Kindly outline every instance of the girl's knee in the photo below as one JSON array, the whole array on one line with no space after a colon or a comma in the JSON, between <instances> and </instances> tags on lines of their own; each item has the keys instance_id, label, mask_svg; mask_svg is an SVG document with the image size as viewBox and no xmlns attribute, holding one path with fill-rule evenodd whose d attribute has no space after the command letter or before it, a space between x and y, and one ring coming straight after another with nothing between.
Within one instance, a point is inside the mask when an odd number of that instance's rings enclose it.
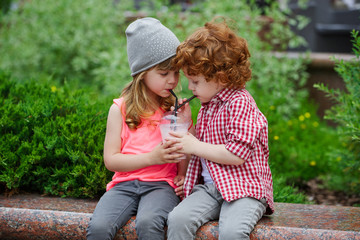
<instances>
[{"instance_id":1,"label":"girl's knee","mask_svg":"<svg viewBox=\"0 0 360 240\"><path fill-rule=\"evenodd\" d=\"M95 219L90 221L87 230L87 238L88 240L95 239L112 239L112 235L114 235L112 232L111 228L111 224L106 221L99 221Z\"/></svg>"},{"instance_id":2,"label":"girl's knee","mask_svg":"<svg viewBox=\"0 0 360 240\"><path fill-rule=\"evenodd\" d=\"M159 216L154 217L154 215L145 215L141 216L137 216L136 219L135 224L136 232L137 234L139 239L157 239L161 240L165 238L165 225L166 221L163 217Z\"/></svg>"},{"instance_id":3,"label":"girl's knee","mask_svg":"<svg viewBox=\"0 0 360 240\"><path fill-rule=\"evenodd\" d=\"M141 215L137 215L135 223L136 223L136 229L143 230L157 229L160 230L164 228L166 221L166 219L162 216L158 214L143 214L140 216Z\"/></svg>"}]
</instances>

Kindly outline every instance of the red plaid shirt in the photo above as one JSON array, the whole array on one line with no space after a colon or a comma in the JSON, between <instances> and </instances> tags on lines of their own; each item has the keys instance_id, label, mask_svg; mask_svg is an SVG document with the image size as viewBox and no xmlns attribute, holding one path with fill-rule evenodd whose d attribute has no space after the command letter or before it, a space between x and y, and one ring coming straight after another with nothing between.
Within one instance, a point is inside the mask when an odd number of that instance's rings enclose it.
<instances>
[{"instance_id":1,"label":"red plaid shirt","mask_svg":"<svg viewBox=\"0 0 360 240\"><path fill-rule=\"evenodd\" d=\"M226 149L246 161L241 165L224 165L205 160L209 172L216 186L226 201L230 201L245 197L252 197L258 199L266 198L268 205L267 214L271 214L274 210L272 177L268 161L269 154L268 143L268 129L266 117L260 111L251 95L245 89L239 90L229 89L225 88L212 98L210 102L202 105L198 115L196 127L196 137L204 142L212 144L225 144ZM184 185L185 197L190 194L195 184L201 183L201 164L199 156L193 156L189 163Z\"/></svg>"}]
</instances>

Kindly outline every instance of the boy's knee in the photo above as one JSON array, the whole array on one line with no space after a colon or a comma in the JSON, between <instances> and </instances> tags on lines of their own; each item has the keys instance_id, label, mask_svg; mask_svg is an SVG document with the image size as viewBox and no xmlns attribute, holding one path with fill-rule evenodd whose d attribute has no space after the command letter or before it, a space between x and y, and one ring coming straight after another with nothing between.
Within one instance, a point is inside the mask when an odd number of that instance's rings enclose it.
<instances>
[{"instance_id":1,"label":"boy's knee","mask_svg":"<svg viewBox=\"0 0 360 240\"><path fill-rule=\"evenodd\" d=\"M251 227L245 226L239 226L235 228L233 227L222 226L219 235L219 239L222 240L229 240L236 239L243 240L250 239Z\"/></svg>"},{"instance_id":2,"label":"boy's knee","mask_svg":"<svg viewBox=\"0 0 360 240\"><path fill-rule=\"evenodd\" d=\"M187 215L178 211L174 210L173 211L169 213L167 221L168 226L171 227L173 226L177 228L185 227L190 221Z\"/></svg>"}]
</instances>

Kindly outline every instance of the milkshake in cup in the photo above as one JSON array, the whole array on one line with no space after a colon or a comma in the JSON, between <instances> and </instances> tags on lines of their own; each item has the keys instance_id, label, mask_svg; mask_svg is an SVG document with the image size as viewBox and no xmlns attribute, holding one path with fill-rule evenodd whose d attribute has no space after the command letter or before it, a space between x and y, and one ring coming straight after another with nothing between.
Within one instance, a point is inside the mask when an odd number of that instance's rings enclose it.
<instances>
[{"instance_id":1,"label":"milkshake in cup","mask_svg":"<svg viewBox=\"0 0 360 240\"><path fill-rule=\"evenodd\" d=\"M182 134L186 134L191 123L183 119L173 111L168 111L170 112L165 112L160 122L160 129L162 137L163 142L167 140L165 139L169 139L174 138L168 133L173 132L174 132ZM179 159L184 159L187 157L185 156L181 158Z\"/></svg>"}]
</instances>

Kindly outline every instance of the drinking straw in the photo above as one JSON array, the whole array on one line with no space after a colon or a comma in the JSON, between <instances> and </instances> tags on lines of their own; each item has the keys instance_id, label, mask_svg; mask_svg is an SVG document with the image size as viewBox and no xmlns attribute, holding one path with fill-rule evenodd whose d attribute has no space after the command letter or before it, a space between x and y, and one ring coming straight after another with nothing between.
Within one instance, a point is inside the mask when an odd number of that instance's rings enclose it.
<instances>
[{"instance_id":1,"label":"drinking straw","mask_svg":"<svg viewBox=\"0 0 360 240\"><path fill-rule=\"evenodd\" d=\"M179 109L185 105L185 104L189 102L197 96L194 95L188 99L178 106L178 110Z\"/></svg>"},{"instance_id":2,"label":"drinking straw","mask_svg":"<svg viewBox=\"0 0 360 240\"><path fill-rule=\"evenodd\" d=\"M183 104L178 105L178 98L177 96L172 89L169 89L169 91L175 98L175 108L174 110L175 120L173 119L171 119L171 125L176 124L176 120L177 114L178 109L182 107L187 103L191 101L191 100L195 98L195 95L191 97L182 103ZM176 127L175 128L176 130Z\"/></svg>"},{"instance_id":3,"label":"drinking straw","mask_svg":"<svg viewBox=\"0 0 360 240\"><path fill-rule=\"evenodd\" d=\"M169 90L171 94L175 97L175 116L177 116L177 110L184 106L185 104L189 102L197 96L194 95L182 103L183 104L178 105L178 98L177 96L171 88L170 90Z\"/></svg>"},{"instance_id":4,"label":"drinking straw","mask_svg":"<svg viewBox=\"0 0 360 240\"><path fill-rule=\"evenodd\" d=\"M174 112L175 118L177 116L178 104L178 97L177 96L171 88L170 90L169 90L171 94L175 97L175 107Z\"/></svg>"}]
</instances>

